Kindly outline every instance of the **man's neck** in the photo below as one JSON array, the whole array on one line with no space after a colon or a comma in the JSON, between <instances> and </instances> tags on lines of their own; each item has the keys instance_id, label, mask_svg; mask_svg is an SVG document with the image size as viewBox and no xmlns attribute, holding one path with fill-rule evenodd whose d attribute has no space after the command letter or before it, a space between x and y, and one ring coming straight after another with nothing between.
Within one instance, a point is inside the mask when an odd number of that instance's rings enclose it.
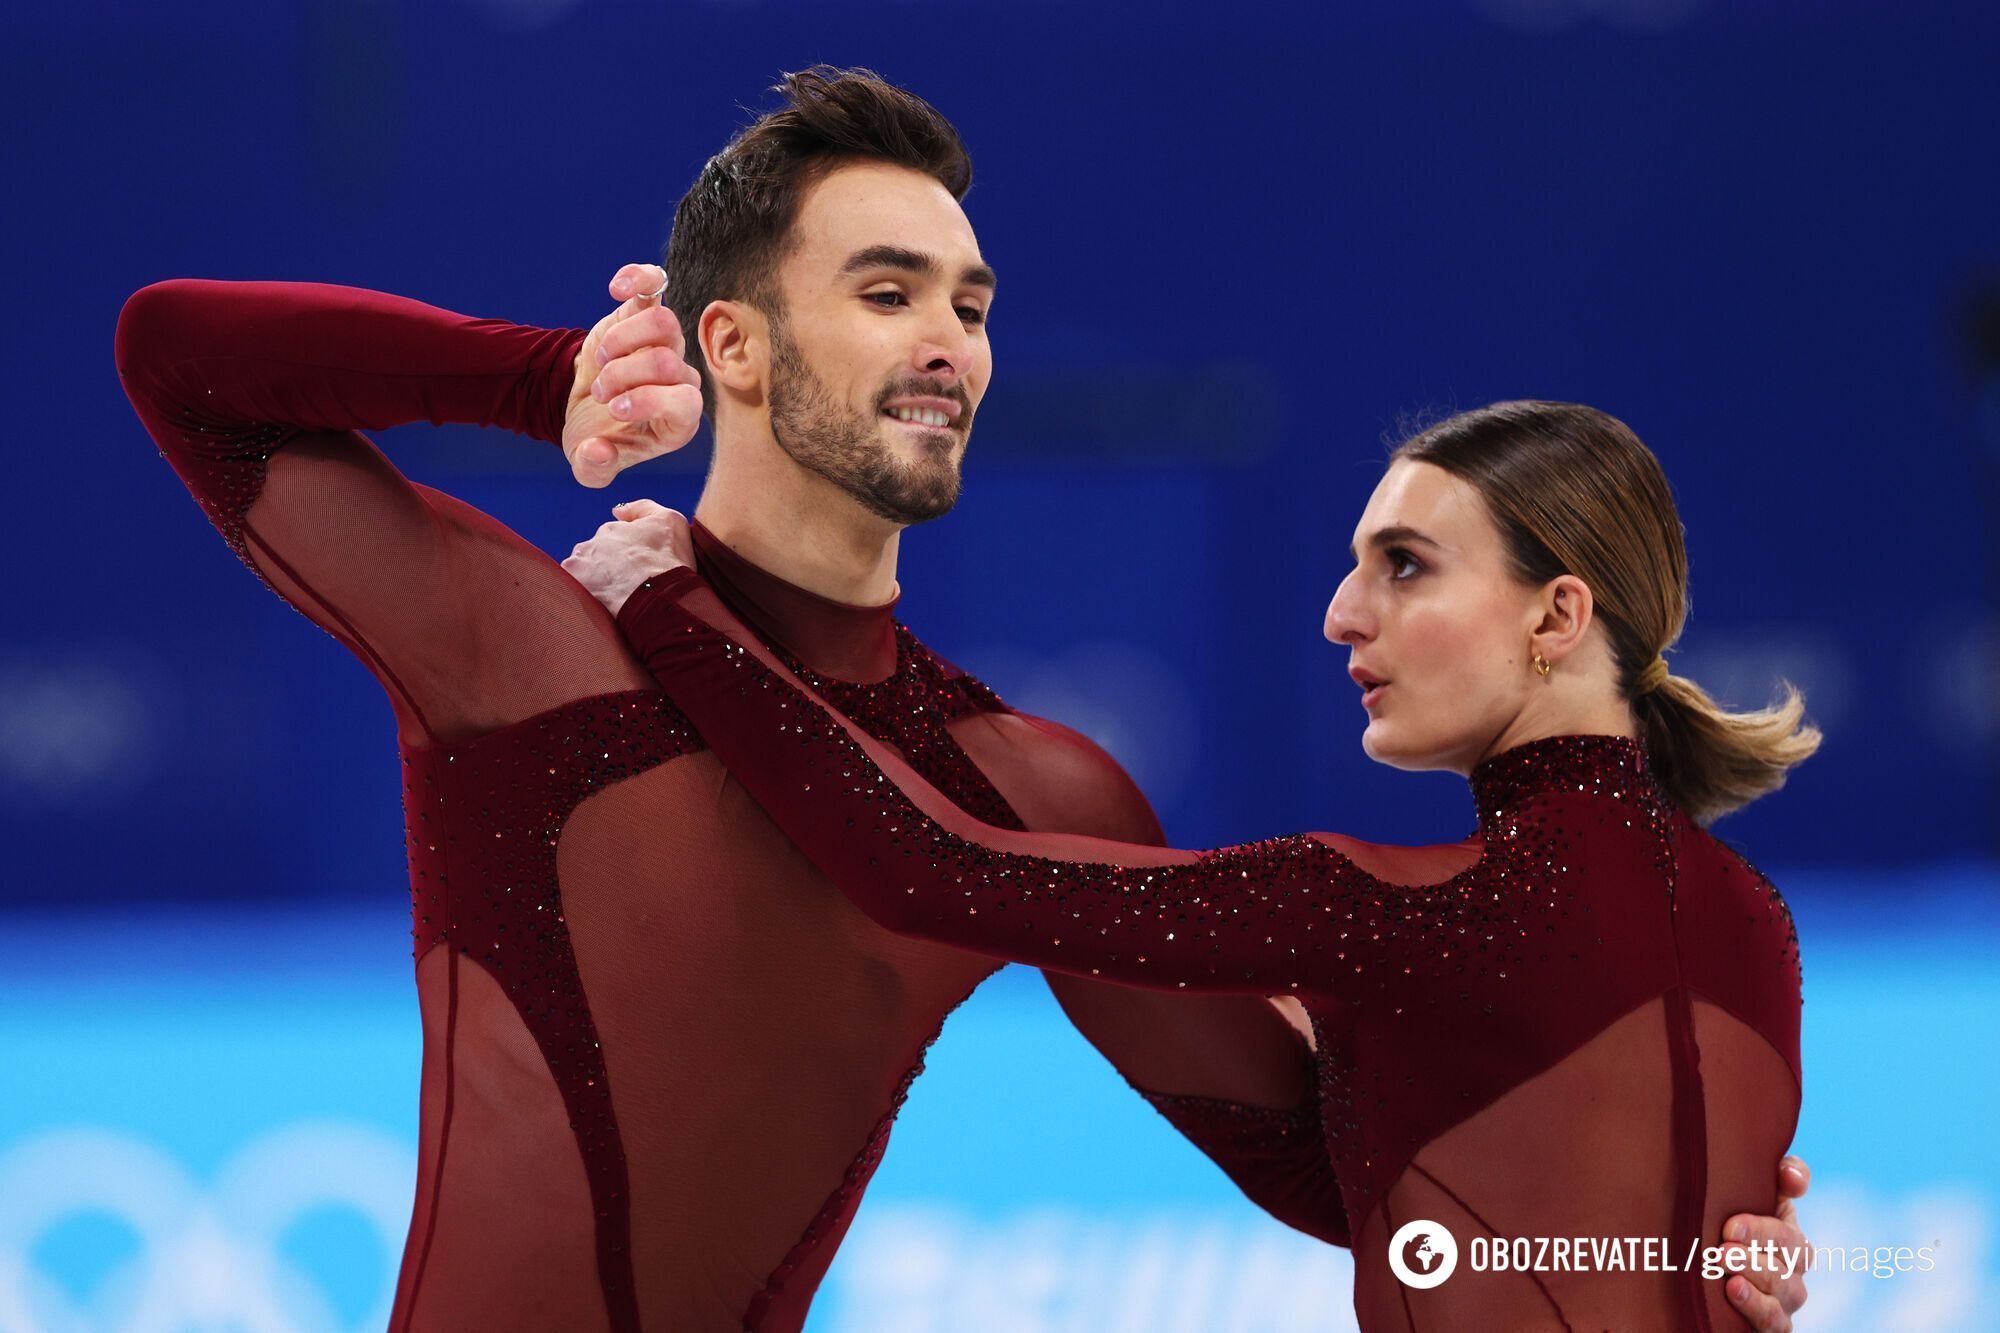
<instances>
[{"instance_id":1,"label":"man's neck","mask_svg":"<svg viewBox=\"0 0 2000 1333\"><path fill-rule=\"evenodd\" d=\"M760 438L732 436L725 441L720 425L713 464L694 515L706 528L739 555L790 584L831 600L857 606L878 606L896 599L900 527L863 510L851 497L815 473L800 466L759 425Z\"/></svg>"}]
</instances>

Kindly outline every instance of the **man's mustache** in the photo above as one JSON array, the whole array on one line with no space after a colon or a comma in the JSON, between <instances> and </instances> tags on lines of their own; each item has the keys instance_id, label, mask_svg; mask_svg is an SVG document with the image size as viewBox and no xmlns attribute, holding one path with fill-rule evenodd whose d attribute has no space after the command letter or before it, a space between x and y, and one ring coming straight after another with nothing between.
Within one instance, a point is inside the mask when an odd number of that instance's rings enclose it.
<instances>
[{"instance_id":1,"label":"man's mustache","mask_svg":"<svg viewBox=\"0 0 2000 1333\"><path fill-rule=\"evenodd\" d=\"M897 398L908 397L933 397L951 400L959 404L961 411L957 424L961 426L968 424L975 410L962 384L953 384L937 379L917 379L890 386L878 396L878 411Z\"/></svg>"}]
</instances>

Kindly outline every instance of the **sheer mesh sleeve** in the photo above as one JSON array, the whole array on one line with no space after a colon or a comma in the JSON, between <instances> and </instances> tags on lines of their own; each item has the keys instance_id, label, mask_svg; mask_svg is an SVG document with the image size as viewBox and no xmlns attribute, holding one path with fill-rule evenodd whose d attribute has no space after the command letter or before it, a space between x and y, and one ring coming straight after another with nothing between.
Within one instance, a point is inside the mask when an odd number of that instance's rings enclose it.
<instances>
[{"instance_id":1,"label":"sheer mesh sleeve","mask_svg":"<svg viewBox=\"0 0 2000 1333\"><path fill-rule=\"evenodd\" d=\"M1311 1049L1301 1029L1265 998L1245 995L1167 994L1047 971L1043 977L1071 1022L1133 1089L1251 1200L1277 1220L1330 1243L1346 1244L1347 1227L1337 1181L1324 1145ZM1155 813L1141 790L1111 756L1087 737L1055 721L1013 713L1060 748L1061 763L1039 756L1033 770L1039 790L1049 790L1051 769L1056 770L1052 795L1068 812L1062 830L1157 847L1167 841Z\"/></svg>"},{"instance_id":2,"label":"sheer mesh sleeve","mask_svg":"<svg viewBox=\"0 0 2000 1333\"><path fill-rule=\"evenodd\" d=\"M1316 1092L1307 1096L1300 1105L1288 1110L1257 1107L1215 1098L1157 1093L1139 1089L1142 1096L1188 1139L1220 1165L1245 1195L1277 1220L1332 1245L1351 1246L1352 1236L1338 1182L1327 1151Z\"/></svg>"},{"instance_id":3,"label":"sheer mesh sleeve","mask_svg":"<svg viewBox=\"0 0 2000 1333\"><path fill-rule=\"evenodd\" d=\"M280 595L351 648L382 681L406 726L426 734L469 732L496 725L580 694L642 683L631 672L582 679L564 665L582 660L560 632L520 644L513 672L494 667L496 637L524 616L568 625L575 638L604 641L602 620L557 567L500 525L455 500L408 481L359 431L419 421L494 425L552 442L559 438L582 332L476 319L380 292L324 284L176 279L147 286L128 299L118 322L114 351L124 389L157 445L233 550Z\"/></svg>"},{"instance_id":4,"label":"sheer mesh sleeve","mask_svg":"<svg viewBox=\"0 0 2000 1333\"><path fill-rule=\"evenodd\" d=\"M676 571L635 591L619 614L621 626L648 666L732 772L775 820L859 907L891 929L1051 969L1152 988L1266 994L1296 990L1307 976L1329 976L1336 944L1378 954L1385 932L1351 929L1378 917L1384 925L1404 907L1390 895L1356 896L1328 883L1339 852L1313 837L1295 836L1201 854L1072 835L1017 832L984 825L953 806L894 754L822 704L751 636L692 571Z\"/></svg>"},{"instance_id":5,"label":"sheer mesh sleeve","mask_svg":"<svg viewBox=\"0 0 2000 1333\"><path fill-rule=\"evenodd\" d=\"M1263 997L1155 992L1052 973L1046 974L1051 988L1074 1025L1142 1097L1252 1201L1280 1222L1331 1243L1346 1244L1347 1228L1336 1176L1324 1145L1312 1052L1294 1026Z\"/></svg>"}]
</instances>

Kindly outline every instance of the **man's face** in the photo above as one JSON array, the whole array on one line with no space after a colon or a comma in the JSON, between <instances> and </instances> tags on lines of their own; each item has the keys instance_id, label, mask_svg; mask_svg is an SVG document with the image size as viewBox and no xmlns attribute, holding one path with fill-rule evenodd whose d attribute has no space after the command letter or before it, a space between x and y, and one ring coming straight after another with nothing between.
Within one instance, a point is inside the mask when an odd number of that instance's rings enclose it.
<instances>
[{"instance_id":1,"label":"man's face","mask_svg":"<svg viewBox=\"0 0 2000 1333\"><path fill-rule=\"evenodd\" d=\"M774 438L796 462L831 481L871 513L902 526L924 522L950 511L959 494L961 465L974 415L990 377L991 357L985 322L994 284L964 211L938 181L910 169L869 162L837 168L807 193L794 224L793 246L778 270L784 310L770 321L769 415Z\"/></svg>"}]
</instances>

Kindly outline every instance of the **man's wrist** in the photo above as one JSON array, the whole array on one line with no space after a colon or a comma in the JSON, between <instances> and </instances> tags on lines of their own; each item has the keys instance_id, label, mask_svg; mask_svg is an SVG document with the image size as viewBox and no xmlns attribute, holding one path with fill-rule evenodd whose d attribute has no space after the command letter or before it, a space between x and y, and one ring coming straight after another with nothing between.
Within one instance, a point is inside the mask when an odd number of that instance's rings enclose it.
<instances>
[{"instance_id":1,"label":"man's wrist","mask_svg":"<svg viewBox=\"0 0 2000 1333\"><path fill-rule=\"evenodd\" d=\"M543 378L541 412L539 419L531 423L538 438L562 448L569 412L582 369L577 364L589 336L589 329L551 330L562 336Z\"/></svg>"}]
</instances>

